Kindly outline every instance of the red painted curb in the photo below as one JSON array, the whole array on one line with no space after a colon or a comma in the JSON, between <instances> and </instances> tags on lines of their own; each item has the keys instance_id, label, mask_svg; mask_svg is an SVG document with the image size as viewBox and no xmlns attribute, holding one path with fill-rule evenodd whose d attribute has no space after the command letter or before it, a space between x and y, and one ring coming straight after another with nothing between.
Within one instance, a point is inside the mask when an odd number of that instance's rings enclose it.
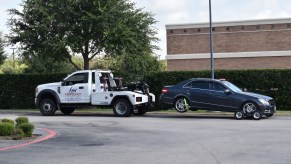
<instances>
[{"instance_id":1,"label":"red painted curb","mask_svg":"<svg viewBox=\"0 0 291 164\"><path fill-rule=\"evenodd\" d=\"M0 147L0 151L8 150L10 149L19 148L30 145L30 144L34 144L42 141L47 140L55 136L56 136L57 133L51 130L43 128L40 128L43 130L49 133L48 135L42 138L36 140L21 144L7 147L1 148Z\"/></svg>"}]
</instances>

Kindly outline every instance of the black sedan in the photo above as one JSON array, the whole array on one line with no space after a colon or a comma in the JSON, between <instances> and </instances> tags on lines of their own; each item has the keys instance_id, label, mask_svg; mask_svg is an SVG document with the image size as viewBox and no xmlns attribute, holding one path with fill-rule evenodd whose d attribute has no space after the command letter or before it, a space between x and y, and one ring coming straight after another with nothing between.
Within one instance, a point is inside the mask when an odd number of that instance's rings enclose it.
<instances>
[{"instance_id":1,"label":"black sedan","mask_svg":"<svg viewBox=\"0 0 291 164\"><path fill-rule=\"evenodd\" d=\"M209 79L194 78L182 82L174 86L166 86L162 89L162 93L160 97L160 102L162 105L166 105L174 107L177 111L182 113L188 110L196 110L201 109L219 111L235 112L234 116L238 119L242 119L245 117L252 117L257 120L258 120L264 115L268 117L272 117L276 110L276 106L273 98L263 95L243 91L239 88L233 84L225 80Z\"/></svg>"}]
</instances>

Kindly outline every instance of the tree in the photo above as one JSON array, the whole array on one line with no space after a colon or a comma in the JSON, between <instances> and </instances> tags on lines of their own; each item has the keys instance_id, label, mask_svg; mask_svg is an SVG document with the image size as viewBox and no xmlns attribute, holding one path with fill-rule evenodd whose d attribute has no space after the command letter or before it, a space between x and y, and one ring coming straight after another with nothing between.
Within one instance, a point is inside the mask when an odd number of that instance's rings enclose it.
<instances>
[{"instance_id":1,"label":"tree","mask_svg":"<svg viewBox=\"0 0 291 164\"><path fill-rule=\"evenodd\" d=\"M82 55L84 64L83 69L89 69L89 61L93 59L96 55L105 54L108 56L117 56L123 54L139 54L139 52L151 52L158 47L151 44L159 40L155 36L157 32L152 25L156 22L151 13L146 12L141 9L136 9L135 4L127 0L60 0L56 1L50 0L24 0L22 4L23 12L16 9L10 9L10 14L13 16L8 23L11 29L11 33L8 40L13 44L19 43L25 51L30 51L25 55L32 54L36 54L44 57L48 56L60 61L67 60L75 66L75 68L80 69L73 61L72 57L78 54Z\"/></svg>"},{"instance_id":2,"label":"tree","mask_svg":"<svg viewBox=\"0 0 291 164\"><path fill-rule=\"evenodd\" d=\"M2 34L0 31L0 64L1 66L4 62L6 58L6 55L4 50L5 44L5 42L3 38L2 39Z\"/></svg>"}]
</instances>

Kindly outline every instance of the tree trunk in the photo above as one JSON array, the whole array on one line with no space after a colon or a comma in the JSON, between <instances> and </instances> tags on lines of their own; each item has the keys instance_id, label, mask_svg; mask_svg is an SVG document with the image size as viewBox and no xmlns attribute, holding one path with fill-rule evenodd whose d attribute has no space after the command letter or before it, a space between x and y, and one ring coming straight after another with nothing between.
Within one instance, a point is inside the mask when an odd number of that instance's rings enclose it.
<instances>
[{"instance_id":1,"label":"tree trunk","mask_svg":"<svg viewBox=\"0 0 291 164\"><path fill-rule=\"evenodd\" d=\"M88 55L84 55L83 57L84 61L84 70L89 70L89 60Z\"/></svg>"}]
</instances>

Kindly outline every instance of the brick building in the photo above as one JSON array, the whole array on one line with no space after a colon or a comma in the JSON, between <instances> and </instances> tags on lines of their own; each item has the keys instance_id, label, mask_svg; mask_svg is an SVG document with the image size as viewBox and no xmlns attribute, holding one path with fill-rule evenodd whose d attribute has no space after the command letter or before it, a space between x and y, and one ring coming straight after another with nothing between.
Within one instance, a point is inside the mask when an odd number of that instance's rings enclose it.
<instances>
[{"instance_id":1,"label":"brick building","mask_svg":"<svg viewBox=\"0 0 291 164\"><path fill-rule=\"evenodd\" d=\"M286 19L280 19L258 20L244 21L222 22L213 23L213 37L214 59L214 65L215 69L254 69L277 68L291 68L291 18ZM210 70L210 63L209 28L209 23L202 23L200 24L188 24L166 25L167 33L167 58L168 70Z\"/></svg>"}]
</instances>

